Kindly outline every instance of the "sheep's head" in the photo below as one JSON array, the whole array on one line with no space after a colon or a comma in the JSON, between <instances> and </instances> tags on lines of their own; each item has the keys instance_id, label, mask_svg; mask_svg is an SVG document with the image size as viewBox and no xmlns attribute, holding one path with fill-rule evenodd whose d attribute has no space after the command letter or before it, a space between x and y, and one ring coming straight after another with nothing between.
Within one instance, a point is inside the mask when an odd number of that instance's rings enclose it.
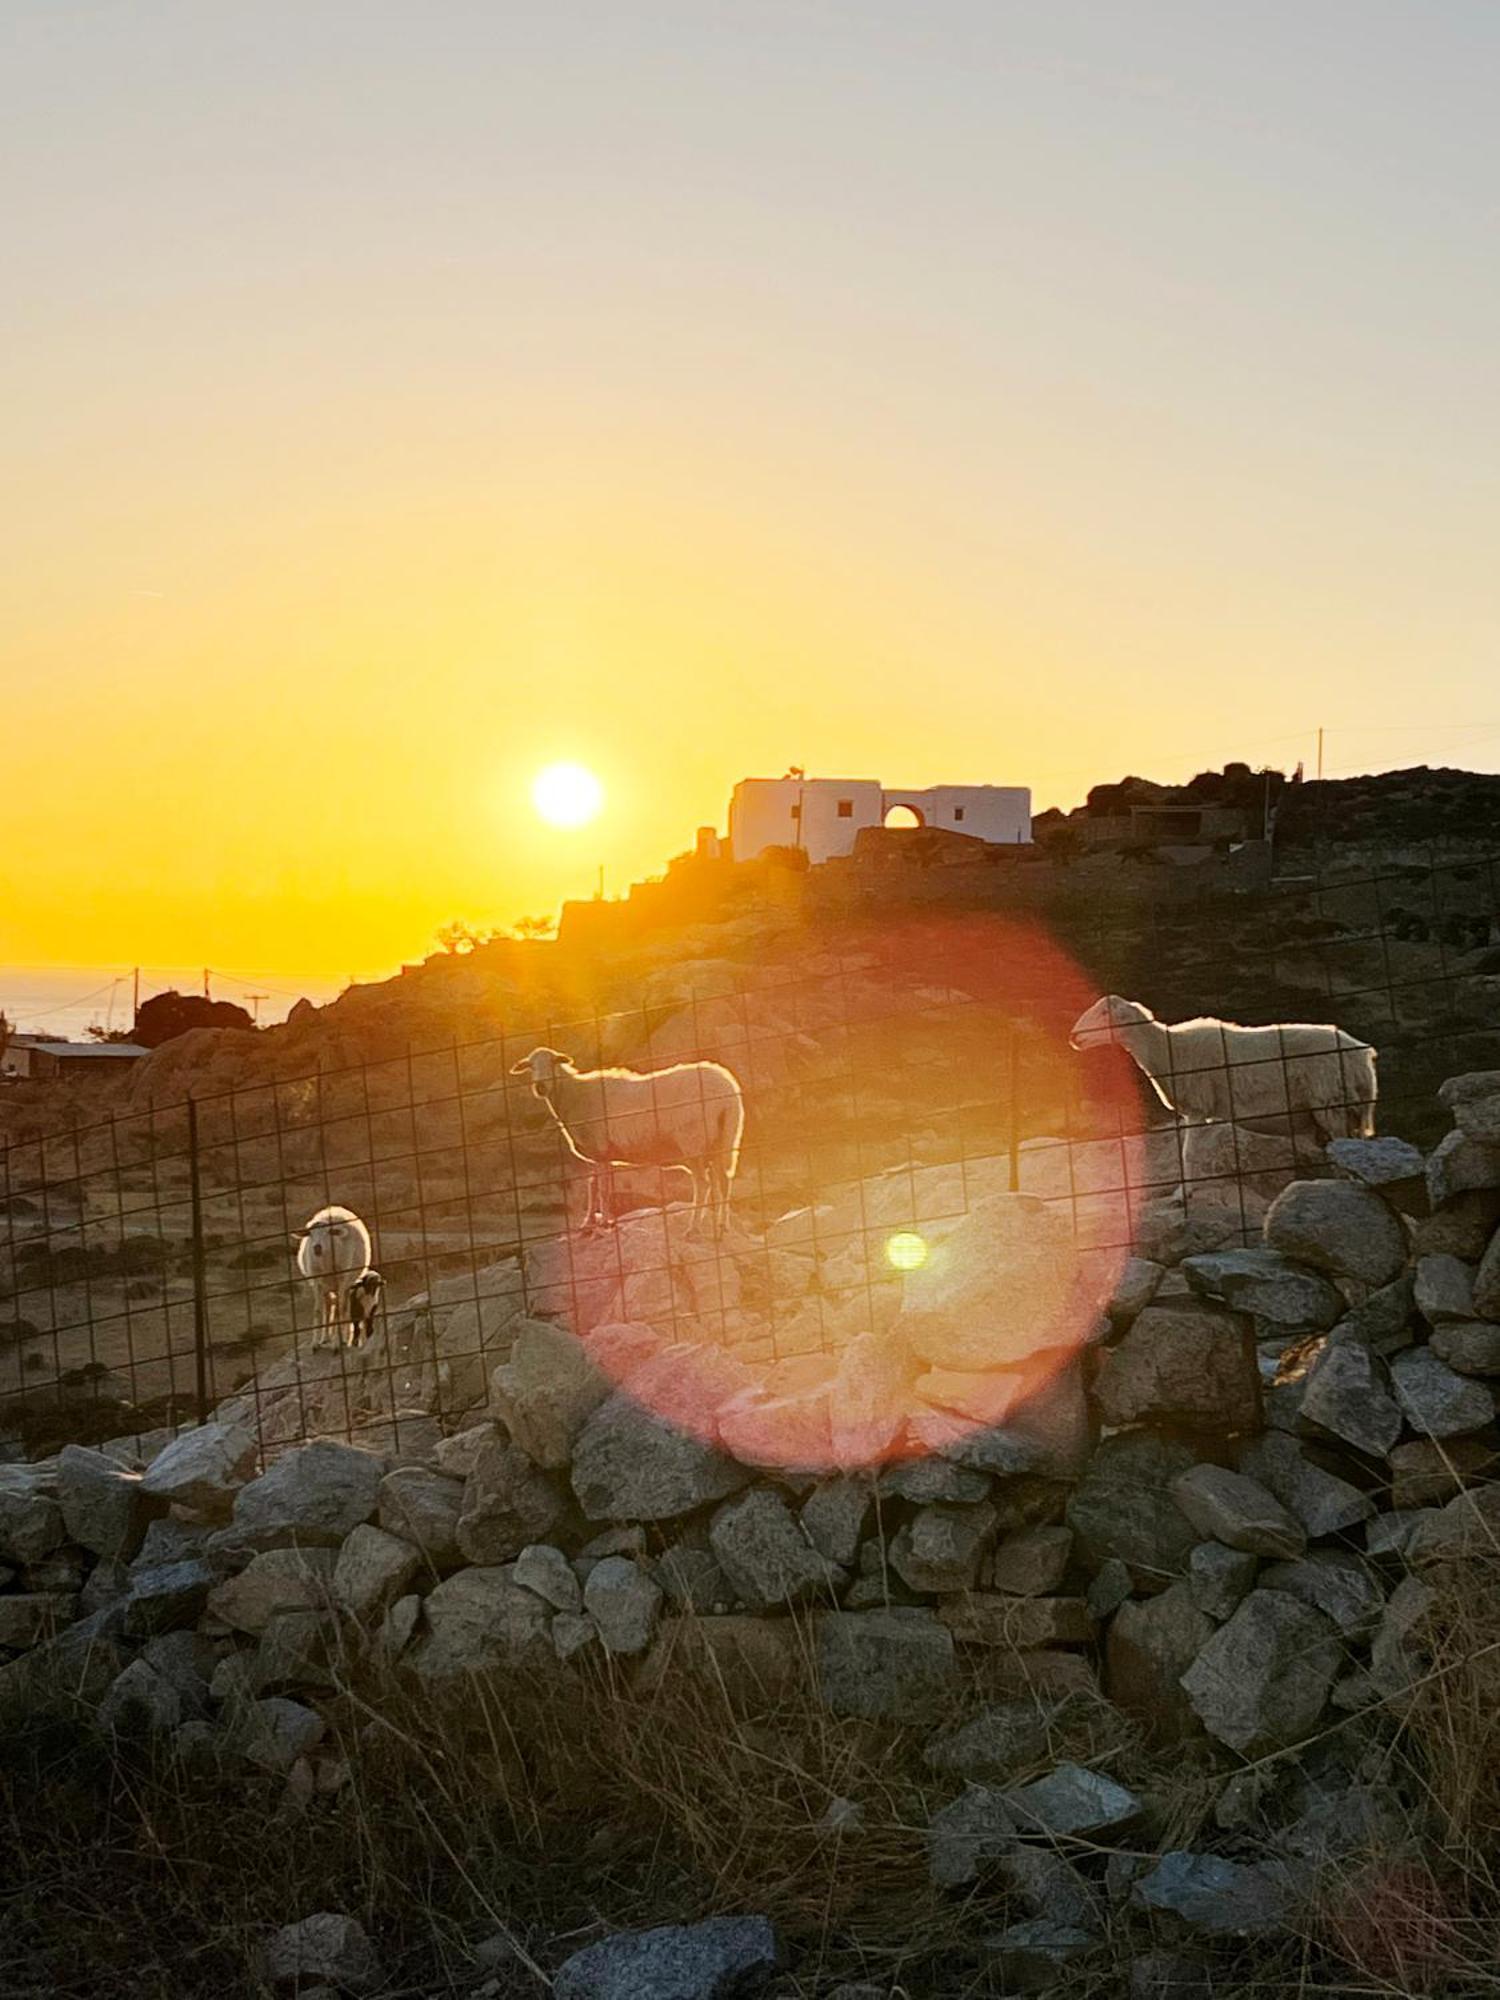
<instances>
[{"instance_id":1,"label":"sheep's head","mask_svg":"<svg viewBox=\"0 0 1500 2000\"><path fill-rule=\"evenodd\" d=\"M1070 1035L1070 1045L1075 1051L1116 1044L1122 1040L1122 1031L1154 1018L1148 1009L1137 1003L1112 994L1100 999L1076 1021Z\"/></svg>"},{"instance_id":2,"label":"sheep's head","mask_svg":"<svg viewBox=\"0 0 1500 2000\"><path fill-rule=\"evenodd\" d=\"M572 1071L573 1065L569 1057L558 1051L544 1046L536 1048L528 1055L511 1066L510 1075L530 1075L533 1093L545 1101L550 1097L559 1071Z\"/></svg>"}]
</instances>

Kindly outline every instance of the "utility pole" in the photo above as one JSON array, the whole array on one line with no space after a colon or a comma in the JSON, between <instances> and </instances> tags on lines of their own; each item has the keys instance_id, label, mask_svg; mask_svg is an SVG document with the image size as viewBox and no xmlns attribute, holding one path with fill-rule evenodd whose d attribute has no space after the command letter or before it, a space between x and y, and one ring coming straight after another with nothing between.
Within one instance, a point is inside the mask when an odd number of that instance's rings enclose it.
<instances>
[{"instance_id":1,"label":"utility pole","mask_svg":"<svg viewBox=\"0 0 1500 2000\"><path fill-rule=\"evenodd\" d=\"M203 973L203 997L207 1000L211 999L210 983L211 973L210 968L204 968Z\"/></svg>"},{"instance_id":2,"label":"utility pole","mask_svg":"<svg viewBox=\"0 0 1500 2000\"><path fill-rule=\"evenodd\" d=\"M251 1004L254 1024L258 1027L259 1007L261 1001L269 997L266 993L247 993L246 997Z\"/></svg>"},{"instance_id":3,"label":"utility pole","mask_svg":"<svg viewBox=\"0 0 1500 2000\"><path fill-rule=\"evenodd\" d=\"M137 965L133 970L132 1026L139 1015L140 1007L140 985L141 969Z\"/></svg>"},{"instance_id":4,"label":"utility pole","mask_svg":"<svg viewBox=\"0 0 1500 2000\"><path fill-rule=\"evenodd\" d=\"M1320 726L1317 731L1317 778L1321 781L1323 777L1324 728Z\"/></svg>"}]
</instances>

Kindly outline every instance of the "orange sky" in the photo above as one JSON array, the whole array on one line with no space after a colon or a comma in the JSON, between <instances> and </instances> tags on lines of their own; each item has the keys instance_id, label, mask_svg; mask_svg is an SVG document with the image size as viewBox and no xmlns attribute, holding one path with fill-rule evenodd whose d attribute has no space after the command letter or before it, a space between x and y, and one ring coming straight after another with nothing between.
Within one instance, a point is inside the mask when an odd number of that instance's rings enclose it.
<instances>
[{"instance_id":1,"label":"orange sky","mask_svg":"<svg viewBox=\"0 0 1500 2000\"><path fill-rule=\"evenodd\" d=\"M1500 32L1486 10L1255 9L1070 6L476 6L336 8L199 9L173 0L153 10L28 9L0 85L0 171L20 193L1 377L9 475L0 494L0 963L214 963L373 974L420 952L447 918L501 924L662 865L753 771L1032 784L1040 807L1131 769L1171 778L1232 756L1293 764L1325 722L1332 770L1423 760L1495 765L1500 703L1490 692L1497 600L1493 370L1500 292L1489 247ZM556 757L591 764L610 791L597 826L560 835L532 815L530 777Z\"/></svg>"}]
</instances>

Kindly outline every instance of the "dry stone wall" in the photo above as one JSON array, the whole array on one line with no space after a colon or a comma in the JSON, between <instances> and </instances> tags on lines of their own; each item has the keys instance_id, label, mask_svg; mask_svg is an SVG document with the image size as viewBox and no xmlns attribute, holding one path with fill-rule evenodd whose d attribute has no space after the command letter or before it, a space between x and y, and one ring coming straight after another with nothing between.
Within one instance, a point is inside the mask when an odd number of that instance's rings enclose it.
<instances>
[{"instance_id":1,"label":"dry stone wall","mask_svg":"<svg viewBox=\"0 0 1500 2000\"><path fill-rule=\"evenodd\" d=\"M1403 1812L1369 1747L1421 1674L1431 1571L1500 1528L1500 1072L1456 1078L1441 1092L1455 1125L1428 1158L1393 1140L1338 1141L1326 1177L1287 1184L1248 1231L1236 1204L1153 1203L1072 1354L1026 1355L1026 1316L1051 1298L1052 1263L1015 1257L1030 1214L1049 1245L1047 1210L985 1190L950 1231L940 1287L883 1276L865 1285L866 1320L844 1350L752 1366L722 1333L752 1321L755 1274L769 1254L814 1310L849 1311L811 1284L821 1254L805 1214L773 1227L768 1242L669 1264L671 1326L627 1311L632 1233L673 1231L670 1216L639 1217L577 1265L558 1244L539 1245L524 1276L500 1271L486 1300L425 1301L429 1316L469 1309L490 1337L460 1425L444 1429L430 1398L442 1353L389 1392L371 1438L276 1448L278 1398L308 1399L335 1371L259 1384L271 1449L246 1398L154 1450L67 1448L46 1464L0 1466L0 1713L81 1701L102 1725L158 1731L180 1754L280 1773L295 1791L336 1786L340 1689L373 1662L434 1696L460 1692L476 1673L566 1677L608 1658L627 1685L647 1692L669 1673L711 1673L747 1705L770 1705L808 1675L833 1713L931 1729L927 1763L952 1790L929 1831L933 1880L954 1890L1005 1869L1037 1908L1005 1946L1025 1981L1059 1975L1095 1938L1101 1894L1207 1935L1248 1934L1288 1919L1315 1859L1350 1852ZM1144 1803L1105 1772L1069 1764L1017 1786L1059 1703L1113 1702L1165 1747L1194 1737L1222 1762L1224 1850L1137 1858ZM1280 1823L1261 1849L1247 1850L1235 1771L1279 1758ZM672 1423L662 1381L692 1386Z\"/></svg>"}]
</instances>

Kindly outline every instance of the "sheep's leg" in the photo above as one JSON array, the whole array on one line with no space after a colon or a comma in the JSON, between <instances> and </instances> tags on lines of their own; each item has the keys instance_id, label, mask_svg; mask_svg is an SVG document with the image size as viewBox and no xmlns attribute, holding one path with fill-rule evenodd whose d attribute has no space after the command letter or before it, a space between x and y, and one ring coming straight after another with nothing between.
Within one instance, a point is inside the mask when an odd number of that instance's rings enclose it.
<instances>
[{"instance_id":1,"label":"sheep's leg","mask_svg":"<svg viewBox=\"0 0 1500 2000\"><path fill-rule=\"evenodd\" d=\"M613 1163L605 1162L599 1175L600 1193L599 1222L606 1231L617 1227L614 1196Z\"/></svg>"},{"instance_id":2,"label":"sheep's leg","mask_svg":"<svg viewBox=\"0 0 1500 2000\"><path fill-rule=\"evenodd\" d=\"M596 1226L598 1202L598 1180L597 1171L591 1167L587 1180L584 1212L579 1227L579 1234L590 1234Z\"/></svg>"},{"instance_id":3,"label":"sheep's leg","mask_svg":"<svg viewBox=\"0 0 1500 2000\"><path fill-rule=\"evenodd\" d=\"M689 1176L692 1191L691 1200L690 1220L687 1234L690 1240L700 1240L707 1231L705 1225L712 1197L711 1170L684 1163Z\"/></svg>"}]
</instances>

